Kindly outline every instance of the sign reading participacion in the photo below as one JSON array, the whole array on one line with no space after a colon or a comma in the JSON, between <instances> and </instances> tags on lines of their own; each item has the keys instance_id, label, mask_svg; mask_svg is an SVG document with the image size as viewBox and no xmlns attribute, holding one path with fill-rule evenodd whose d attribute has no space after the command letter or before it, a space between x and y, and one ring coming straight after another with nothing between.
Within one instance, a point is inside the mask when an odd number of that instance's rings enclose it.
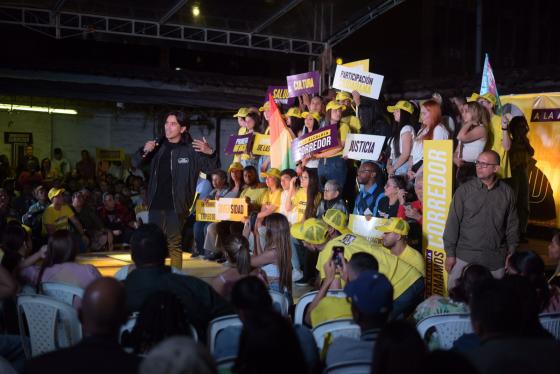
<instances>
[{"instance_id":1,"label":"sign reading participacion","mask_svg":"<svg viewBox=\"0 0 560 374\"><path fill-rule=\"evenodd\" d=\"M368 159L366 160L378 161L386 138L383 136L359 134L348 134L345 143L345 147L343 153L343 155L351 159L359 160Z\"/></svg>"},{"instance_id":2,"label":"sign reading participacion","mask_svg":"<svg viewBox=\"0 0 560 374\"><path fill-rule=\"evenodd\" d=\"M225 149L225 154L231 155L232 154L236 154L247 153L250 149L252 142L253 138L253 134L239 135L231 134L228 140L228 143Z\"/></svg>"},{"instance_id":3,"label":"sign reading participacion","mask_svg":"<svg viewBox=\"0 0 560 374\"><path fill-rule=\"evenodd\" d=\"M333 148L339 145L337 125L331 125L319 129L295 139L292 143L292 157L295 163L301 160L306 156Z\"/></svg>"},{"instance_id":4,"label":"sign reading participacion","mask_svg":"<svg viewBox=\"0 0 560 374\"><path fill-rule=\"evenodd\" d=\"M344 91L351 92L355 90L363 96L369 97L378 100L384 76L368 72L365 72L358 68L354 68L341 65L337 65L333 85L334 88Z\"/></svg>"},{"instance_id":5,"label":"sign reading participacion","mask_svg":"<svg viewBox=\"0 0 560 374\"><path fill-rule=\"evenodd\" d=\"M287 82L289 97L296 97L305 94L311 95L320 92L320 75L318 71L313 71L300 74L287 76Z\"/></svg>"}]
</instances>

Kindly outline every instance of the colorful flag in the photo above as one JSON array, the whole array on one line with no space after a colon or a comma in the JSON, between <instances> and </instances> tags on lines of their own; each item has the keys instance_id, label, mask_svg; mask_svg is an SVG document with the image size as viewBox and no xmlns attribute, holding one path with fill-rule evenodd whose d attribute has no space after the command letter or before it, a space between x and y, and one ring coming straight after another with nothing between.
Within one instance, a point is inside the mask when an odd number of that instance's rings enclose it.
<instances>
[{"instance_id":1,"label":"colorful flag","mask_svg":"<svg viewBox=\"0 0 560 374\"><path fill-rule=\"evenodd\" d=\"M491 65L489 59L487 52L485 55L485 62L484 62L482 78L480 91L480 95L490 92L492 94L496 97L496 101L495 110L497 114L501 114L502 108L495 79Z\"/></svg>"},{"instance_id":2,"label":"colorful flag","mask_svg":"<svg viewBox=\"0 0 560 374\"><path fill-rule=\"evenodd\" d=\"M282 170L289 168L295 168L291 153L291 143L293 140L292 136L286 125L279 109L272 96L273 95L269 95L270 111L269 121L270 135L270 164L271 168L275 168Z\"/></svg>"}]
</instances>

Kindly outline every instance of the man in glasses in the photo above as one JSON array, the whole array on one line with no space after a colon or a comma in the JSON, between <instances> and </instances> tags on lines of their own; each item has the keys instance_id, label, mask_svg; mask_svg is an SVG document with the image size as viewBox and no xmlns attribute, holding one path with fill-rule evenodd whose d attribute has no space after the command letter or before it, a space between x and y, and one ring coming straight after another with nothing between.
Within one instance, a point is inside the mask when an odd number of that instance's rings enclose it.
<instances>
[{"instance_id":1,"label":"man in glasses","mask_svg":"<svg viewBox=\"0 0 560 374\"><path fill-rule=\"evenodd\" d=\"M378 165L373 162L367 161L360 164L358 171L357 178L360 188L354 206L353 214L357 215L376 216L379 202L384 195L384 191L382 183L382 174Z\"/></svg>"},{"instance_id":2,"label":"man in glasses","mask_svg":"<svg viewBox=\"0 0 560 374\"><path fill-rule=\"evenodd\" d=\"M456 191L451 204L443 236L444 246L447 255L445 266L448 273L448 290L453 287L463 268L470 263L476 263L484 266L491 270L494 277L501 278L504 273L506 258L516 250L519 241L518 234L518 217L515 205L515 196L511 187L497 177L500 167L500 156L494 151L485 151L479 155L475 163L477 178L471 180L460 186Z\"/></svg>"}]
</instances>

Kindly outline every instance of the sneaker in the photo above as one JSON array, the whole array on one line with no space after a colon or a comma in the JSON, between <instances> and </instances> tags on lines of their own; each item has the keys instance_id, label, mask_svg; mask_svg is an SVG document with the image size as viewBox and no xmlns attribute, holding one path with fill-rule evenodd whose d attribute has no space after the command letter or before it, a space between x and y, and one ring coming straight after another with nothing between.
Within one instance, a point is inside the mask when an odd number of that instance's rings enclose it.
<instances>
[{"instance_id":1,"label":"sneaker","mask_svg":"<svg viewBox=\"0 0 560 374\"><path fill-rule=\"evenodd\" d=\"M292 272L292 281L295 282L296 282L303 278L303 274L300 270L296 269L293 269Z\"/></svg>"}]
</instances>

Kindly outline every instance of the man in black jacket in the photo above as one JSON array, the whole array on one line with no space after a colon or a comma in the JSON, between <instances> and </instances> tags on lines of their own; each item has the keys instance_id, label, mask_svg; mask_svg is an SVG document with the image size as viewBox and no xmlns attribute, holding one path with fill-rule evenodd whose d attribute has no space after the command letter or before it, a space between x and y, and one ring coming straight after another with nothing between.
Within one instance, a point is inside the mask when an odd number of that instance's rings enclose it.
<instances>
[{"instance_id":1,"label":"man in black jacket","mask_svg":"<svg viewBox=\"0 0 560 374\"><path fill-rule=\"evenodd\" d=\"M209 172L219 167L217 156L206 140L192 140L188 132L187 118L184 112L172 112L167 115L165 126L165 138L159 141L153 140L147 142L133 157L132 163L136 168L144 161L151 161L148 189L148 200L149 222L154 223L161 227L166 234L172 265L178 268L182 268L181 251L181 232L184 221L193 202L197 182L200 171Z\"/></svg>"}]
</instances>

